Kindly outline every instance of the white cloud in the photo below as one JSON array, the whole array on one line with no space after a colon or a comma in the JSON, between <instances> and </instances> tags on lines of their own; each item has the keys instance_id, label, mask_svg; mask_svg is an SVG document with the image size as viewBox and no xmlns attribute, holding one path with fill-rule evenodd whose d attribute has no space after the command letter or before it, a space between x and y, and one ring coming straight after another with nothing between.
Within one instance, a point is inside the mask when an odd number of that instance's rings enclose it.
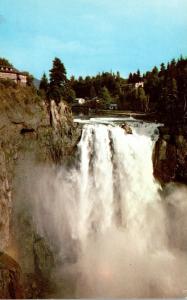
<instances>
[{"instance_id":1,"label":"white cloud","mask_svg":"<svg viewBox=\"0 0 187 300\"><path fill-rule=\"evenodd\" d=\"M40 35L33 38L33 40L29 43L32 44L33 50L34 52L35 48L37 52L39 47L40 49L39 53L43 53L42 52L46 54L46 52L54 54L54 53L58 54L59 53L64 54L80 56L86 55L92 56L101 54L105 48L110 46L105 42L107 41L97 40L83 40L85 41L77 40L63 41L59 38L55 38L50 36L44 36Z\"/></svg>"},{"instance_id":2,"label":"white cloud","mask_svg":"<svg viewBox=\"0 0 187 300\"><path fill-rule=\"evenodd\" d=\"M69 41L65 42L53 37L47 36L36 36L33 41L36 46L40 45L40 48L42 48L49 51L54 49L57 51L74 52L80 52L84 51L84 47L81 45L79 41Z\"/></svg>"}]
</instances>

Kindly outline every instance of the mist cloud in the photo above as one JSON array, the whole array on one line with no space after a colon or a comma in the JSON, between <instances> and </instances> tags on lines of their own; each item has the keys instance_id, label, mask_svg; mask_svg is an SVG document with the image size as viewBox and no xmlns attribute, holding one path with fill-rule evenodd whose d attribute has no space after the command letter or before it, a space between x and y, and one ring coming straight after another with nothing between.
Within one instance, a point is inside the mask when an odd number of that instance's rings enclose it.
<instances>
[{"instance_id":1,"label":"mist cloud","mask_svg":"<svg viewBox=\"0 0 187 300\"><path fill-rule=\"evenodd\" d=\"M151 157L154 141L144 135L127 135L119 128L101 125L85 125L79 145L79 161L76 166L70 169L51 167L30 167L27 174L28 181L24 186L29 200L35 225L39 234L45 237L56 256L57 263L52 275L59 282L66 282L67 278L72 281L74 286L71 297L82 298L100 297L115 298L147 298L175 298L186 296L187 278L187 223L186 219L187 211L187 188L181 185L169 184L162 190L158 183L154 181Z\"/></svg>"}]
</instances>

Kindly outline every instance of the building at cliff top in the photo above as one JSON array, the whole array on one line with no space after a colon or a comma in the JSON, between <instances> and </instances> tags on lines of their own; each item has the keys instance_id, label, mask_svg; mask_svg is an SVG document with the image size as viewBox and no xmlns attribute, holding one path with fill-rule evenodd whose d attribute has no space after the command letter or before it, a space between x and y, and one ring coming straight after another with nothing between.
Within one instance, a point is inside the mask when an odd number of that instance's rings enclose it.
<instances>
[{"instance_id":1,"label":"building at cliff top","mask_svg":"<svg viewBox=\"0 0 187 300\"><path fill-rule=\"evenodd\" d=\"M20 72L16 69L15 68L6 66L0 65L0 80L2 79L6 80L7 79L11 80L17 84L25 86L27 83L27 76L24 74Z\"/></svg>"}]
</instances>

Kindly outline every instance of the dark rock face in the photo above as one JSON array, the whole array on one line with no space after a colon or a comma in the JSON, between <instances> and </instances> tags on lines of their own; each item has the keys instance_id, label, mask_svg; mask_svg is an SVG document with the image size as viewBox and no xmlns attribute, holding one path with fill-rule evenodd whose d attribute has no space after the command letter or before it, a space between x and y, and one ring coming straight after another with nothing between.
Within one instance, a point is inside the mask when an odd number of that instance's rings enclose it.
<instances>
[{"instance_id":1,"label":"dark rock face","mask_svg":"<svg viewBox=\"0 0 187 300\"><path fill-rule=\"evenodd\" d=\"M153 155L153 159L154 173L155 177L161 181L161 182L166 183L172 181L177 181L183 183L187 183L187 131L183 128L172 130L165 127L160 127L160 137L156 143Z\"/></svg>"},{"instance_id":2,"label":"dark rock face","mask_svg":"<svg viewBox=\"0 0 187 300\"><path fill-rule=\"evenodd\" d=\"M132 130L130 126L126 123L123 123L121 126L122 130L123 128L124 130L127 134L132 134Z\"/></svg>"},{"instance_id":3,"label":"dark rock face","mask_svg":"<svg viewBox=\"0 0 187 300\"><path fill-rule=\"evenodd\" d=\"M9 256L8 255L1 252L0 255L0 298L8 299L13 298L11 299L16 299L16 298L20 299L24 298L24 293L21 270L18 264Z\"/></svg>"},{"instance_id":4,"label":"dark rock face","mask_svg":"<svg viewBox=\"0 0 187 300\"><path fill-rule=\"evenodd\" d=\"M28 181L26 170L31 169L36 165L45 165L52 166L56 164L67 164L71 159L75 151L77 143L80 137L81 131L73 122L72 114L67 105L61 101L57 106L54 101L51 101L50 106L42 102L33 101L32 97L18 101L10 96L8 99L4 98L0 105L0 251L5 251L18 261L23 273L23 278L25 286L25 294L26 298L45 297L50 279L50 273L54 265L54 257L49 245L42 237L38 236L37 231L34 225L26 193L23 189L25 185L26 179ZM0 284L4 281L4 277L11 278L10 283L13 287L9 290L7 286L3 284L0 288L0 293L2 293L2 298L20 298L22 297L14 287L18 286L19 272L13 272L10 268L11 257L9 258L7 267L1 270L0 264Z\"/></svg>"}]
</instances>

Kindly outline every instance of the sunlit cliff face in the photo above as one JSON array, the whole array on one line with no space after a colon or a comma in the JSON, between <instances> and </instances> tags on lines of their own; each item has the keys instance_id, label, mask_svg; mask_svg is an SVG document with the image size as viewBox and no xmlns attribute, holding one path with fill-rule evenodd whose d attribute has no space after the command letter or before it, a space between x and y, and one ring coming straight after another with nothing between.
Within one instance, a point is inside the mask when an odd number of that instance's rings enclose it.
<instances>
[{"instance_id":1,"label":"sunlit cliff face","mask_svg":"<svg viewBox=\"0 0 187 300\"><path fill-rule=\"evenodd\" d=\"M187 192L185 188L169 188L165 199L161 198L160 187L153 177L152 158L152 151L154 146L153 131L150 124L148 130L143 127L133 130L133 135L128 135L118 126L87 123L83 128L82 136L79 146L79 157L77 166L70 170L65 170L61 168L56 171L48 169L38 171L39 177L35 176L36 182L31 194L34 194L33 211L34 219L40 234L46 237L58 255L59 264L56 271L64 276L68 274L76 275L76 297L184 297L187 286L187 237L184 233L187 227L186 217L187 209Z\"/></svg>"}]
</instances>

